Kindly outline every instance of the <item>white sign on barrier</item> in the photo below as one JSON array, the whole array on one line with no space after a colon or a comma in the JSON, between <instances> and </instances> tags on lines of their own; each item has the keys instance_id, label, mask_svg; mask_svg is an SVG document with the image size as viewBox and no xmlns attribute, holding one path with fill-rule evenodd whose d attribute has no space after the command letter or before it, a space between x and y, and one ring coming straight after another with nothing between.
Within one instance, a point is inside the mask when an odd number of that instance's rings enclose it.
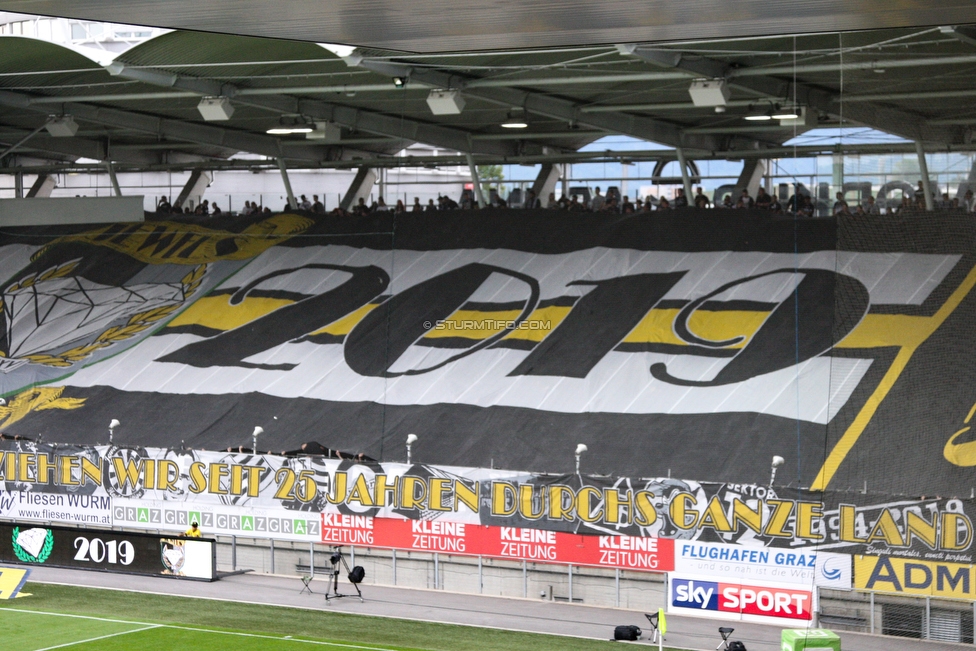
<instances>
[{"instance_id":1,"label":"white sign on barrier","mask_svg":"<svg viewBox=\"0 0 976 651\"><path fill-rule=\"evenodd\" d=\"M818 551L814 548L796 550L689 541L675 541L675 572L733 580L771 582L810 587L814 585L836 589L850 590L852 583L852 561L850 555Z\"/></svg>"},{"instance_id":2,"label":"white sign on barrier","mask_svg":"<svg viewBox=\"0 0 976 651\"><path fill-rule=\"evenodd\" d=\"M52 493L25 490L19 491L0 490L0 519L15 521L39 521L58 524L109 526L112 524L112 498L104 495L87 495L68 492L64 493Z\"/></svg>"}]
</instances>

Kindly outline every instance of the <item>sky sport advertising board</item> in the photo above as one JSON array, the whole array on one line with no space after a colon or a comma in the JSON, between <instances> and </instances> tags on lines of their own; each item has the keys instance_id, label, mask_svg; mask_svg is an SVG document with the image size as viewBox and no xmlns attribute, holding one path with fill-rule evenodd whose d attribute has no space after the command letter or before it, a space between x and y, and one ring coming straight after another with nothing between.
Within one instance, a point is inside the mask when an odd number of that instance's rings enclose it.
<instances>
[{"instance_id":1,"label":"sky sport advertising board","mask_svg":"<svg viewBox=\"0 0 976 651\"><path fill-rule=\"evenodd\" d=\"M673 574L670 580L670 611L678 613L728 619L754 620L764 622L790 620L810 621L815 607L813 590L781 585L764 585L752 582L726 581L716 581Z\"/></svg>"}]
</instances>

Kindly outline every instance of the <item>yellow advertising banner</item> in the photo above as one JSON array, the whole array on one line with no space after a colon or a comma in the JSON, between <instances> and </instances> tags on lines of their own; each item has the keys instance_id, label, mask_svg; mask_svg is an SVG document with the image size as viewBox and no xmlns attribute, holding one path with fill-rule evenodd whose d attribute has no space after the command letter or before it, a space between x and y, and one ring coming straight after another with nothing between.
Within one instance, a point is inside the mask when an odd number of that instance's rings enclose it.
<instances>
[{"instance_id":1,"label":"yellow advertising banner","mask_svg":"<svg viewBox=\"0 0 976 651\"><path fill-rule=\"evenodd\" d=\"M976 598L976 579L973 565L936 561L928 561L909 558L902 558L855 555L854 560L854 583L856 589L890 593L970 599Z\"/></svg>"}]
</instances>

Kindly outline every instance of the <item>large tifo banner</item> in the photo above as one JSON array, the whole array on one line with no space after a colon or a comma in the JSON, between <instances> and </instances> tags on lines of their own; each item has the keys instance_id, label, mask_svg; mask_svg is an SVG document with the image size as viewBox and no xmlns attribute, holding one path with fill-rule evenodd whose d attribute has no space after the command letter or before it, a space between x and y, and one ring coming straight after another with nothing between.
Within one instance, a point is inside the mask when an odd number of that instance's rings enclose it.
<instances>
[{"instance_id":1,"label":"large tifo banner","mask_svg":"<svg viewBox=\"0 0 976 651\"><path fill-rule=\"evenodd\" d=\"M506 210L378 216L358 219L292 214L52 228L7 229L0 233L0 395L0 432L8 439L0 443L0 519L178 530L197 517L209 532L339 543L372 537L376 545L660 569L679 563L685 541L796 552L854 554L972 564L972 469L976 464L976 352L971 327L976 321L976 227L968 217L951 213L812 221L748 211L681 211L670 217L582 215ZM733 580L717 565L711 582L749 587L755 573L787 571L774 555ZM344 460L276 454L309 445L341 451ZM414 433L413 465L402 464L406 436ZM262 427L257 454L246 454L255 425ZM573 449L588 444L575 475ZM786 459L770 477L773 454Z\"/></svg>"}]
</instances>

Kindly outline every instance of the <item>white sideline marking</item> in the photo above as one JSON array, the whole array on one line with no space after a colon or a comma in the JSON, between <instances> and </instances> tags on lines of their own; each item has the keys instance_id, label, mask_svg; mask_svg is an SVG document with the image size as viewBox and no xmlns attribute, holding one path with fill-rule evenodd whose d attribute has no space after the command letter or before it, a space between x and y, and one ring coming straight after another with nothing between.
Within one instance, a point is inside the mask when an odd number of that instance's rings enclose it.
<instances>
[{"instance_id":1,"label":"white sideline marking","mask_svg":"<svg viewBox=\"0 0 976 651\"><path fill-rule=\"evenodd\" d=\"M36 650L37 651L51 651L55 649L59 649L88 643L114 637L158 628L162 625L149 625L142 628L125 631L104 635L83 640L75 641Z\"/></svg>"},{"instance_id":2,"label":"white sideline marking","mask_svg":"<svg viewBox=\"0 0 976 651\"><path fill-rule=\"evenodd\" d=\"M218 630L166 624L152 624L127 620L119 620L99 617L12 608L0 608L0 613L7 611L31 614L84 619L114 623L141 625L145 628L128 631L50 647L35 651L47 651L98 640L110 637L157 628L165 628L198 632L229 635L292 642L297 642L317 645L330 646L371 651L395 651L389 648L364 646L342 643L300 639L289 636L283 637L251 633Z\"/></svg>"}]
</instances>

